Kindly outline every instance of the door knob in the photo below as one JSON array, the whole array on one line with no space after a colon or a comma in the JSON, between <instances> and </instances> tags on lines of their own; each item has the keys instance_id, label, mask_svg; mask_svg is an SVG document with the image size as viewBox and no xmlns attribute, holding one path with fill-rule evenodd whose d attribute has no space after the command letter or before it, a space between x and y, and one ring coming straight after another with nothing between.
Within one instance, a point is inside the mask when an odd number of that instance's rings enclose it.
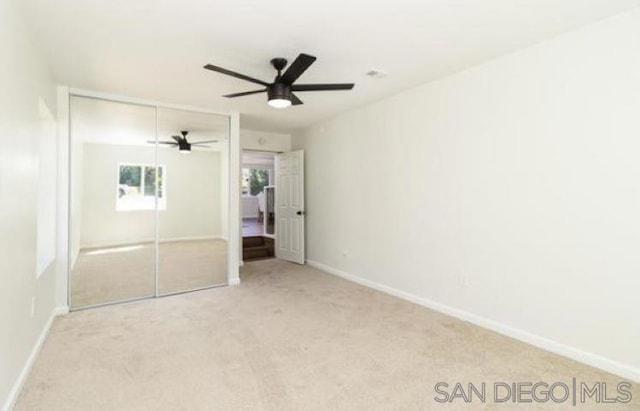
<instances>
[{"instance_id":1,"label":"door knob","mask_svg":"<svg viewBox=\"0 0 640 411\"><path fill-rule=\"evenodd\" d=\"M297 213L295 214L300 215L304 215L304 211L297 211Z\"/></svg>"}]
</instances>

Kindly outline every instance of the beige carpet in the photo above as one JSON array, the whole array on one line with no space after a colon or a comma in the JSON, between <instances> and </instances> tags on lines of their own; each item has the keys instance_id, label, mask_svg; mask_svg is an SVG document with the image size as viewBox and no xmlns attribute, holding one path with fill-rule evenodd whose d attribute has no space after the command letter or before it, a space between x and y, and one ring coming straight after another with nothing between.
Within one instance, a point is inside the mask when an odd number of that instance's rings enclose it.
<instances>
[{"instance_id":1,"label":"beige carpet","mask_svg":"<svg viewBox=\"0 0 640 411\"><path fill-rule=\"evenodd\" d=\"M570 409L569 404L483 404L479 402L442 404L433 401L435 382L468 382L571 381L572 376L587 382L606 380L612 388L619 378L407 302L340 279L317 270L274 260L247 263L242 272L242 285L77 312L57 318L19 398L16 410L383 410ZM640 392L634 387L634 402L626 405L579 405L576 410L640 409Z\"/></svg>"},{"instance_id":2,"label":"beige carpet","mask_svg":"<svg viewBox=\"0 0 640 411\"><path fill-rule=\"evenodd\" d=\"M82 307L117 301L153 296L155 291L155 258L154 245L150 243L95 249L83 249L80 253L71 276L71 304L73 308ZM223 240L195 240L189 241L163 242L159 244L159 295L168 294L216 285L227 284L227 243Z\"/></svg>"}]
</instances>

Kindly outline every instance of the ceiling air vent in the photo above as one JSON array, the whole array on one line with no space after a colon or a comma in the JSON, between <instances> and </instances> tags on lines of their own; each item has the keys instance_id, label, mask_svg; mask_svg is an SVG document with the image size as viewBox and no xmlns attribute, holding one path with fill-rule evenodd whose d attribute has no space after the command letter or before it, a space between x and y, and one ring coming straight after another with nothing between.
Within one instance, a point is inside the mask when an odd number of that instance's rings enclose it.
<instances>
[{"instance_id":1,"label":"ceiling air vent","mask_svg":"<svg viewBox=\"0 0 640 411\"><path fill-rule=\"evenodd\" d=\"M375 79L380 79L386 77L388 74L386 72L379 70L373 69L369 71L365 74L368 76Z\"/></svg>"}]
</instances>

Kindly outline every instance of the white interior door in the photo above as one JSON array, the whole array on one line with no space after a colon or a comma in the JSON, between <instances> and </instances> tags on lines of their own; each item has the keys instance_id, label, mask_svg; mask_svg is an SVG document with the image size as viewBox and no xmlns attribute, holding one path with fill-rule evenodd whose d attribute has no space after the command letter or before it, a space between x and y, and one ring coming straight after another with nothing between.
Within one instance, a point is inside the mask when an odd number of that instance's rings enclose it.
<instances>
[{"instance_id":1,"label":"white interior door","mask_svg":"<svg viewBox=\"0 0 640 411\"><path fill-rule=\"evenodd\" d=\"M305 226L304 205L304 151L294 151L277 155L275 160L276 184L276 257L301 264L305 263L304 230Z\"/></svg>"}]
</instances>

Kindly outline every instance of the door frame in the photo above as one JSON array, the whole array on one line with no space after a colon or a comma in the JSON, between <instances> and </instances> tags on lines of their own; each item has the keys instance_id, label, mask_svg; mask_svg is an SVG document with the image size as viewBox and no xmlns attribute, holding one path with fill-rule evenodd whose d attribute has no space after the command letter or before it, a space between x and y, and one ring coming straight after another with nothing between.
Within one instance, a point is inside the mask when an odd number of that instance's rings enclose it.
<instances>
[{"instance_id":1,"label":"door frame","mask_svg":"<svg viewBox=\"0 0 640 411\"><path fill-rule=\"evenodd\" d=\"M190 111L200 113L227 116L229 123L228 184L227 183L228 206L227 222L228 226L227 261L227 285L240 285L239 273L241 244L239 233L241 229L240 219L240 186L231 182L239 181L240 159L240 114L236 111L223 111L194 106L167 103L156 101L63 86L58 86L57 91L57 161L57 245L56 258L57 262L56 301L58 305L67 309L71 307L71 277L70 255L71 203L70 180L71 176L70 159L71 118L70 105L72 96L92 98L123 103L135 104L149 107Z\"/></svg>"}]
</instances>

